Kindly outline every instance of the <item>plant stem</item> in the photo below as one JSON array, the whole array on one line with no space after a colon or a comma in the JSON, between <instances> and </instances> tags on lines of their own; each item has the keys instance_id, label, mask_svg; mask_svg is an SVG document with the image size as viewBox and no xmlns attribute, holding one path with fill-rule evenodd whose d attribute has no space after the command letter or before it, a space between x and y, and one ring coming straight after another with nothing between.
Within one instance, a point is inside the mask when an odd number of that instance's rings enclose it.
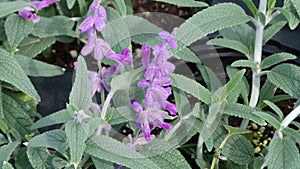
<instances>
[{"instance_id":1,"label":"plant stem","mask_svg":"<svg viewBox=\"0 0 300 169\"><path fill-rule=\"evenodd\" d=\"M292 112L288 114L288 117L287 115L281 123L281 126L284 128L286 128L293 120L299 116L300 112L300 105L296 107Z\"/></svg>"},{"instance_id":2,"label":"plant stem","mask_svg":"<svg viewBox=\"0 0 300 169\"><path fill-rule=\"evenodd\" d=\"M256 34L255 41L254 56L253 61L259 65L260 65L262 58L262 54L263 40L265 24L264 26L262 22L261 22L259 18L257 19L256 28ZM252 68L252 74L253 72L252 79L252 87L251 96L249 104L249 106L253 108L256 107L259 98L260 88L260 76L256 76L261 72L261 70L258 66L258 68ZM259 9L258 13L259 12L264 13L262 14L266 15L267 5L267 0L260 0ZM241 125L241 128L245 129L247 126L250 120L244 119Z\"/></svg>"},{"instance_id":3,"label":"plant stem","mask_svg":"<svg viewBox=\"0 0 300 169\"><path fill-rule=\"evenodd\" d=\"M228 140L231 136L231 135L229 132L222 142L219 147L219 148L214 156L211 166L211 168L209 169L214 169L216 164L217 164L218 167L218 162L217 162L219 158L220 154L220 151L224 146Z\"/></svg>"},{"instance_id":4,"label":"plant stem","mask_svg":"<svg viewBox=\"0 0 300 169\"><path fill-rule=\"evenodd\" d=\"M105 118L109 104L114 94L114 91L110 91L104 103L103 108L101 113L101 117L105 122Z\"/></svg>"}]
</instances>

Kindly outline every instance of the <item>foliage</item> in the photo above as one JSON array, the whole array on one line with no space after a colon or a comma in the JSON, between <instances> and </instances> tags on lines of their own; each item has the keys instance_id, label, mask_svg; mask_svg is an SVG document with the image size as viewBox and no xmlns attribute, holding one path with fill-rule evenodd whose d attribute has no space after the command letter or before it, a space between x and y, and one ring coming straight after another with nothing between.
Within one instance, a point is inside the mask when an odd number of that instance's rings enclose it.
<instances>
[{"instance_id":1,"label":"foliage","mask_svg":"<svg viewBox=\"0 0 300 169\"><path fill-rule=\"evenodd\" d=\"M276 6L276 0L260 0L258 8L251 0L243 0L251 15L247 15L243 8L234 3L222 3L212 6L200 1L188 0L156 0L181 7L202 7L199 11L171 31L144 18L140 15L133 15L132 1L122 0L60 0L22 1L11 2L6 0L0 0L0 163L0 168L43 168L122 168L193 168L191 161L195 160L200 168L262 168L266 166L271 169L283 168L292 169L300 166L299 143L300 138L299 125L295 120L300 114L299 100L300 96L300 68L292 61L298 57L286 52L276 53L263 57L262 47L287 24L292 31L300 24L300 4L298 0L285 0L282 7ZM48 55L56 42L67 43L76 42L84 45L74 64L75 73L73 86L66 107L45 117L41 117L36 109L38 102L42 100L28 77L49 77L62 75L65 69L34 59L39 55ZM239 52L244 58L238 58L225 69L230 81L225 83L193 50L193 43L208 35L217 32L221 35L208 41L207 45L221 46ZM204 81L186 75L182 68L182 63L197 66ZM276 103L287 98L296 100L294 109L287 116ZM269 139L263 140L262 146L257 146L255 138L259 137L266 127L271 125L275 132ZM228 125L232 117L242 118L242 123L232 126ZM55 125L61 127L41 133L40 129ZM90 59L97 67L94 71L90 70L89 63ZM193 157L188 160L182 155L183 151ZM285 93L281 95L274 94L279 89ZM252 80L245 78L252 73ZM121 133L125 128L130 134ZM266 79L262 87L260 79ZM254 133L248 127L259 131ZM139 50L136 44L143 45ZM195 138L199 140L190 143Z\"/></svg>"}]
</instances>

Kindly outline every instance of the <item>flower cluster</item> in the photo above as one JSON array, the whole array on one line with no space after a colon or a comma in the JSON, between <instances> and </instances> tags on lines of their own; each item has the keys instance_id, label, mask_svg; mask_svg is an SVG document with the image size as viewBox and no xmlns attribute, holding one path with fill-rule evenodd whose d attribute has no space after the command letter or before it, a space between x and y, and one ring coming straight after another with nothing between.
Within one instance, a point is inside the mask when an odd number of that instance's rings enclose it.
<instances>
[{"instance_id":1,"label":"flower cluster","mask_svg":"<svg viewBox=\"0 0 300 169\"><path fill-rule=\"evenodd\" d=\"M102 39L98 37L97 36L97 32L101 32L106 26L105 22L107 18L105 8L98 3L100 2L93 2L89 8L91 15L88 16L78 27L81 33L82 33L86 32L88 36L88 42L83 48L81 52L81 53L84 57L93 52L93 55L96 60L100 60L104 57L102 56L113 54L113 52L109 44Z\"/></svg>"},{"instance_id":2,"label":"flower cluster","mask_svg":"<svg viewBox=\"0 0 300 169\"><path fill-rule=\"evenodd\" d=\"M35 12L35 11L32 7L28 7L23 9L18 12L18 15L27 20L31 20L35 23L39 22L40 18ZM39 1L34 1L28 2L32 5L38 10L40 10L49 6L54 3L61 1L59 0L43 0Z\"/></svg>"},{"instance_id":3,"label":"flower cluster","mask_svg":"<svg viewBox=\"0 0 300 169\"><path fill-rule=\"evenodd\" d=\"M144 78L138 82L137 86L141 88L146 88L146 92L144 101L145 105L145 109L143 109L142 105L134 99L131 100L132 108L138 113L137 115L136 126L142 129L144 136L147 141L151 141L151 136L150 131L155 127L163 128L169 131L171 127L169 123L164 122L164 118L168 115L168 111L172 115L176 115L177 113L176 105L166 100L171 94L171 88L169 87L172 83L172 79L168 76L175 70L175 65L168 61L170 55L168 50L168 46L172 49L177 49L177 43L173 35L177 32L177 28L175 28L172 33L165 32L159 33L159 37L165 40L164 42L152 48L153 49L152 54L154 57L150 63L151 49L146 45L142 45L142 63L144 70Z\"/></svg>"},{"instance_id":4,"label":"flower cluster","mask_svg":"<svg viewBox=\"0 0 300 169\"><path fill-rule=\"evenodd\" d=\"M106 11L104 7L100 5L100 1L94 1L90 6L89 11L90 9L90 14L78 27L81 33L87 33L88 37L88 41L86 45L82 48L81 53L84 57L92 53L96 61L101 61L105 55L108 58L116 61L124 66L130 65L132 62L131 55L131 51L127 48L123 50L121 54L117 54L113 51L108 43L103 39L97 36L97 33L100 33L106 26L105 20L107 20ZM107 68L103 67L99 72L89 71L88 76L93 96L97 92L101 92L103 88L108 91L110 91L110 87L107 83L107 79L115 75L120 73L120 67L119 63Z\"/></svg>"}]
</instances>

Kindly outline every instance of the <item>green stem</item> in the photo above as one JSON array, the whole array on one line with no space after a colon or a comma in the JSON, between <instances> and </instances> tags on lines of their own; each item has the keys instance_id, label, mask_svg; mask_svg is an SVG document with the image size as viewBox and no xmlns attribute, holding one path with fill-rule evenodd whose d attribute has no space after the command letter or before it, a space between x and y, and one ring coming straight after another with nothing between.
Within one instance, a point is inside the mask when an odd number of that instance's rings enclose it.
<instances>
[{"instance_id":1,"label":"green stem","mask_svg":"<svg viewBox=\"0 0 300 169\"><path fill-rule=\"evenodd\" d=\"M101 118L105 121L106 114L108 109L109 104L114 94L114 91L113 91L109 92L109 93L104 103L103 108L101 114Z\"/></svg>"},{"instance_id":2,"label":"green stem","mask_svg":"<svg viewBox=\"0 0 300 169\"><path fill-rule=\"evenodd\" d=\"M229 132L222 142L219 147L215 154L212 162L211 167L210 169L214 169L216 165L217 168L218 166L218 162L220 154L220 151L224 146L228 140L231 136L231 135Z\"/></svg>"},{"instance_id":3,"label":"green stem","mask_svg":"<svg viewBox=\"0 0 300 169\"><path fill-rule=\"evenodd\" d=\"M265 25L258 19L257 18L256 29L256 34L255 41L254 56L253 61L259 65L260 65L262 58L262 54L263 40ZM252 76L252 87L251 96L249 104L249 106L253 108L256 107L256 106L258 102L260 90L260 76L257 75L260 74L261 70L260 68L253 68L252 71L253 75ZM267 6L267 0L260 0L259 8L259 12L263 13L264 15L266 14ZM245 129L248 125L249 121L250 120L244 119L241 125L241 128Z\"/></svg>"}]
</instances>

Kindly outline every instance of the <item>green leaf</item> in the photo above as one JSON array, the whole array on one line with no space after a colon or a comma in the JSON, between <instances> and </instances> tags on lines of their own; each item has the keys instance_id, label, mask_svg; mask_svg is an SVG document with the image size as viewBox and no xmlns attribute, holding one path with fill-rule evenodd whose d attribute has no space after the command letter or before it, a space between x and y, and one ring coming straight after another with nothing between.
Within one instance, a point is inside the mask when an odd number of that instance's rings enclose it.
<instances>
[{"instance_id":1,"label":"green leaf","mask_svg":"<svg viewBox=\"0 0 300 169\"><path fill-rule=\"evenodd\" d=\"M257 9L255 5L252 0L243 0L243 1L247 6L248 8L254 16L257 14Z\"/></svg>"},{"instance_id":2,"label":"green leaf","mask_svg":"<svg viewBox=\"0 0 300 169\"><path fill-rule=\"evenodd\" d=\"M25 56L20 55L16 55L16 59L27 75L35 77L49 77L61 75L64 73L63 69L60 67L45 63L45 62L38 61L34 59L29 58Z\"/></svg>"},{"instance_id":3,"label":"green leaf","mask_svg":"<svg viewBox=\"0 0 300 169\"><path fill-rule=\"evenodd\" d=\"M72 9L75 4L76 0L66 0L67 2L68 9Z\"/></svg>"},{"instance_id":4,"label":"green leaf","mask_svg":"<svg viewBox=\"0 0 300 169\"><path fill-rule=\"evenodd\" d=\"M250 19L241 7L235 4L231 3L222 3L215 5L201 11L194 15L185 22L178 28L178 32L175 36L178 41L180 41L186 45L189 45L199 39L209 34L225 28L231 27L237 25L248 22Z\"/></svg>"},{"instance_id":5,"label":"green leaf","mask_svg":"<svg viewBox=\"0 0 300 169\"><path fill-rule=\"evenodd\" d=\"M63 153L65 148L63 144L66 142L66 135L64 131L60 129L55 129L57 130L53 130L45 132L32 138L29 142L28 146L31 147L40 147L51 148Z\"/></svg>"},{"instance_id":6,"label":"green leaf","mask_svg":"<svg viewBox=\"0 0 300 169\"><path fill-rule=\"evenodd\" d=\"M273 68L267 75L268 79L274 84L287 93L291 96L295 98L300 98L300 87L299 89L300 83L300 67L290 64L282 64Z\"/></svg>"},{"instance_id":7,"label":"green leaf","mask_svg":"<svg viewBox=\"0 0 300 169\"><path fill-rule=\"evenodd\" d=\"M56 39L55 37L49 37L47 38L30 38L24 39L27 41L22 41L22 42L19 47L19 51L16 53L18 54L30 57L30 58L34 58L35 57L49 47L53 44L55 43Z\"/></svg>"},{"instance_id":8,"label":"green leaf","mask_svg":"<svg viewBox=\"0 0 300 169\"><path fill-rule=\"evenodd\" d=\"M14 169L12 165L8 162L4 161L2 167L2 169Z\"/></svg>"},{"instance_id":9,"label":"green leaf","mask_svg":"<svg viewBox=\"0 0 300 169\"><path fill-rule=\"evenodd\" d=\"M85 142L87 139L88 133L88 129L83 126L82 124L74 122L75 121L69 121L66 125L65 131L66 133L67 143L68 141L70 149L71 161L72 163L77 166L81 160L86 146Z\"/></svg>"},{"instance_id":10,"label":"green leaf","mask_svg":"<svg viewBox=\"0 0 300 169\"><path fill-rule=\"evenodd\" d=\"M10 159L11 154L13 153L16 148L20 143L17 141L10 143L6 145L4 145L0 147L0 155L1 153L0 159L0 163L2 163L4 161L9 161Z\"/></svg>"},{"instance_id":11,"label":"green leaf","mask_svg":"<svg viewBox=\"0 0 300 169\"><path fill-rule=\"evenodd\" d=\"M244 137L240 135L232 135L228 140L221 151L222 155L230 159L236 163L242 165L246 165L250 163L253 160L254 156L254 150L253 146L249 140L248 140Z\"/></svg>"},{"instance_id":12,"label":"green leaf","mask_svg":"<svg viewBox=\"0 0 300 169\"><path fill-rule=\"evenodd\" d=\"M265 161L263 157L259 156L255 158L254 161L253 165L253 169L257 169L261 168L262 164L263 166L264 161Z\"/></svg>"},{"instance_id":13,"label":"green leaf","mask_svg":"<svg viewBox=\"0 0 300 169\"><path fill-rule=\"evenodd\" d=\"M236 67L246 67L253 68L257 68L258 66L254 61L246 60L238 60L234 62L231 64L231 66Z\"/></svg>"},{"instance_id":14,"label":"green leaf","mask_svg":"<svg viewBox=\"0 0 300 169\"><path fill-rule=\"evenodd\" d=\"M300 1L296 0L292 0L291 2L293 3L294 7L295 8L297 12L299 17L300 17Z\"/></svg>"},{"instance_id":15,"label":"green leaf","mask_svg":"<svg viewBox=\"0 0 300 169\"><path fill-rule=\"evenodd\" d=\"M142 70L140 67L139 69L131 70L133 71L123 73L114 77L111 82L111 92L115 92L119 90L128 90L130 86L131 85L139 79L142 75Z\"/></svg>"},{"instance_id":16,"label":"green leaf","mask_svg":"<svg viewBox=\"0 0 300 169\"><path fill-rule=\"evenodd\" d=\"M227 39L238 41L243 43L246 47L250 49L251 40L252 41L253 41L255 37L255 32L253 28L248 25L249 24L244 23L244 24L237 25L229 28L224 29L219 31L222 36Z\"/></svg>"},{"instance_id":17,"label":"green leaf","mask_svg":"<svg viewBox=\"0 0 300 169\"><path fill-rule=\"evenodd\" d=\"M281 120L283 120L284 116L283 112L281 111L279 107L272 102L268 101L269 100L264 100L263 102L268 105L271 109L275 111L280 119Z\"/></svg>"},{"instance_id":18,"label":"green leaf","mask_svg":"<svg viewBox=\"0 0 300 169\"><path fill-rule=\"evenodd\" d=\"M255 111L254 114L262 118L270 124L276 129L279 129L280 127L280 123L276 118L269 114L265 112L259 111Z\"/></svg>"},{"instance_id":19,"label":"green leaf","mask_svg":"<svg viewBox=\"0 0 300 169\"><path fill-rule=\"evenodd\" d=\"M31 129L36 129L44 127L53 125L58 124L64 123L70 120L74 119L74 117L70 116L69 112L65 109L58 111L51 114L47 116L40 119L31 126Z\"/></svg>"},{"instance_id":20,"label":"green leaf","mask_svg":"<svg viewBox=\"0 0 300 169\"><path fill-rule=\"evenodd\" d=\"M268 9L270 9L274 8L276 4L276 0L269 0L268 3Z\"/></svg>"},{"instance_id":21,"label":"green leaf","mask_svg":"<svg viewBox=\"0 0 300 169\"><path fill-rule=\"evenodd\" d=\"M52 37L54 36L65 35L73 37L79 37L78 33L77 33L74 31L72 29L74 25L74 20L73 22L70 18L63 16L54 16L50 18L46 18L42 17L40 18L40 22L36 24L33 32L31 33L34 35L40 38Z\"/></svg>"},{"instance_id":22,"label":"green leaf","mask_svg":"<svg viewBox=\"0 0 300 169\"><path fill-rule=\"evenodd\" d=\"M229 82L226 84L219 97L219 103L221 103L226 100L226 99L234 90L239 84L242 79L245 76L243 76L245 72L245 70L239 70L241 71L237 72L235 76L231 78Z\"/></svg>"},{"instance_id":23,"label":"green leaf","mask_svg":"<svg viewBox=\"0 0 300 169\"><path fill-rule=\"evenodd\" d=\"M244 129L236 127L228 126L230 125L225 125L225 128L229 131L227 132L232 135L243 134L250 133L253 132L245 129Z\"/></svg>"},{"instance_id":24,"label":"green leaf","mask_svg":"<svg viewBox=\"0 0 300 169\"><path fill-rule=\"evenodd\" d=\"M155 1L162 2L163 2L179 6L180 7L207 7L208 5L206 3L193 0L157 0Z\"/></svg>"},{"instance_id":25,"label":"green leaf","mask_svg":"<svg viewBox=\"0 0 300 169\"><path fill-rule=\"evenodd\" d=\"M79 55L78 60L78 65L76 71L76 75L74 84L71 91L69 99L70 99L70 104L75 106L78 110L82 110L86 112L88 111L92 102L92 98L90 85L88 79L88 75L86 63L83 57Z\"/></svg>"},{"instance_id":26,"label":"green leaf","mask_svg":"<svg viewBox=\"0 0 300 169\"><path fill-rule=\"evenodd\" d=\"M298 14L297 15L297 11L294 7L291 1L292 0L286 0L284 4L284 7L282 8L277 9L282 13L287 20L289 25L290 29L293 30L297 27L300 22L300 18Z\"/></svg>"},{"instance_id":27,"label":"green leaf","mask_svg":"<svg viewBox=\"0 0 300 169\"><path fill-rule=\"evenodd\" d=\"M287 21L278 21L276 22L270 26L265 29L264 33L263 44L265 44L284 27L287 23Z\"/></svg>"},{"instance_id":28,"label":"green leaf","mask_svg":"<svg viewBox=\"0 0 300 169\"><path fill-rule=\"evenodd\" d=\"M32 165L33 168L38 169L47 169L51 168L51 157L49 153L47 153L45 148L40 148L28 147L27 151L27 155L31 165Z\"/></svg>"},{"instance_id":29,"label":"green leaf","mask_svg":"<svg viewBox=\"0 0 300 169\"><path fill-rule=\"evenodd\" d=\"M191 110L191 107L190 102L187 97L185 93L182 91L176 88L173 88L172 90L174 97L177 110L180 117L181 117L188 114Z\"/></svg>"},{"instance_id":30,"label":"green leaf","mask_svg":"<svg viewBox=\"0 0 300 169\"><path fill-rule=\"evenodd\" d=\"M256 15L257 18L258 16L260 23L261 21L262 25L265 25L266 23L266 17L264 13L260 12L259 11Z\"/></svg>"},{"instance_id":31,"label":"green leaf","mask_svg":"<svg viewBox=\"0 0 300 169\"><path fill-rule=\"evenodd\" d=\"M30 6L31 5L27 2L23 1L18 1L14 2L1 2L0 5L0 18L9 14L17 11Z\"/></svg>"},{"instance_id":32,"label":"green leaf","mask_svg":"<svg viewBox=\"0 0 300 169\"><path fill-rule=\"evenodd\" d=\"M102 32L102 34L105 40L106 41L111 45L112 49L118 53L121 53L124 48L130 48L131 45L130 34L129 30L127 29L125 21L124 21L122 16L115 10L111 8L106 8L107 14L107 18L106 27Z\"/></svg>"},{"instance_id":33,"label":"green leaf","mask_svg":"<svg viewBox=\"0 0 300 169\"><path fill-rule=\"evenodd\" d=\"M258 116L254 113L256 111L252 108L241 104L235 103L227 103L225 106L224 111L223 113L228 115L237 117L244 118L251 120L256 123L260 125L264 125L266 124L263 118L262 118Z\"/></svg>"},{"instance_id":34,"label":"green leaf","mask_svg":"<svg viewBox=\"0 0 300 169\"><path fill-rule=\"evenodd\" d=\"M10 129L15 129L18 133L24 137L25 135L33 133L32 132L31 128L30 130L31 123L32 125L30 117L22 107L23 106L19 104L15 98L4 93L2 93L3 101L3 106L4 118L7 125Z\"/></svg>"},{"instance_id":35,"label":"green leaf","mask_svg":"<svg viewBox=\"0 0 300 169\"><path fill-rule=\"evenodd\" d=\"M2 145L8 143L8 141L6 137L2 134L0 134L0 145Z\"/></svg>"},{"instance_id":36,"label":"green leaf","mask_svg":"<svg viewBox=\"0 0 300 169\"><path fill-rule=\"evenodd\" d=\"M211 98L211 94L208 89L207 89L199 83L191 79L181 75L172 73L174 74L171 74L171 78L173 79L172 87L173 86L183 91L188 93L207 104L210 104Z\"/></svg>"},{"instance_id":37,"label":"green leaf","mask_svg":"<svg viewBox=\"0 0 300 169\"><path fill-rule=\"evenodd\" d=\"M202 77L206 84L209 90L213 92L214 91L218 90L222 85L223 87L223 85L219 78L213 70L212 70L208 67L203 64L197 64L196 66L200 72Z\"/></svg>"},{"instance_id":38,"label":"green leaf","mask_svg":"<svg viewBox=\"0 0 300 169\"><path fill-rule=\"evenodd\" d=\"M79 5L80 14L83 16L86 14L87 10L87 5L85 0L77 0L77 1Z\"/></svg>"},{"instance_id":39,"label":"green leaf","mask_svg":"<svg viewBox=\"0 0 300 169\"><path fill-rule=\"evenodd\" d=\"M297 169L300 165L300 157L298 148L295 145L290 139L286 138L281 138L283 139L277 138L273 138L269 146L269 153L268 168L273 169L279 169L283 168L290 169Z\"/></svg>"},{"instance_id":40,"label":"green leaf","mask_svg":"<svg viewBox=\"0 0 300 169\"><path fill-rule=\"evenodd\" d=\"M127 146L112 138L107 136L103 136L101 135L93 138L87 143L87 146L85 152L90 155L98 158L101 159L115 163L134 169L138 169L142 168L147 169L159 169L160 167L158 166L152 161L146 157L139 153L134 151Z\"/></svg>"},{"instance_id":41,"label":"green leaf","mask_svg":"<svg viewBox=\"0 0 300 169\"><path fill-rule=\"evenodd\" d=\"M96 168L97 169L115 169L114 164L111 162L106 161L101 159L99 159L95 157L91 157L94 164Z\"/></svg>"},{"instance_id":42,"label":"green leaf","mask_svg":"<svg viewBox=\"0 0 300 169\"><path fill-rule=\"evenodd\" d=\"M169 147L171 148L170 144L167 142L159 139L155 139L149 143L144 146L139 147L139 152L147 157L157 165L161 168L165 168L165 169L169 168L176 169L191 169L190 165L189 165L185 159L178 150L174 149L169 149Z\"/></svg>"},{"instance_id":43,"label":"green leaf","mask_svg":"<svg viewBox=\"0 0 300 169\"><path fill-rule=\"evenodd\" d=\"M112 2L121 15L122 16L126 16L127 12L126 5L124 0L112 0Z\"/></svg>"},{"instance_id":44,"label":"green leaf","mask_svg":"<svg viewBox=\"0 0 300 169\"><path fill-rule=\"evenodd\" d=\"M249 93L250 88L247 80L245 76L244 76L241 81L236 88L238 89L236 90L234 90L232 94L227 98L227 101L232 102L236 102L240 94L243 98L245 104L248 105L248 98L250 91ZM227 66L226 69L226 71L230 79L231 79L237 74L239 70L230 66ZM235 93L237 94L234 94Z\"/></svg>"},{"instance_id":45,"label":"green leaf","mask_svg":"<svg viewBox=\"0 0 300 169\"><path fill-rule=\"evenodd\" d=\"M15 161L14 165L16 169L23 169L24 166L28 166L27 167L26 169L33 169L29 161L28 157L26 153L27 149L27 147L21 147L17 152L17 153L14 160Z\"/></svg>"},{"instance_id":46,"label":"green leaf","mask_svg":"<svg viewBox=\"0 0 300 169\"><path fill-rule=\"evenodd\" d=\"M184 144L196 134L197 134L202 127L203 126L203 122L196 118L197 117L193 116L203 110L200 109L200 104L196 103L193 110L187 114L183 116L181 116L172 122L171 125L173 126L171 130L167 131L162 131L161 138L162 138L169 143L169 146L174 146L171 148L176 148L181 146ZM160 151L164 150L166 149L160 149L162 150Z\"/></svg>"},{"instance_id":47,"label":"green leaf","mask_svg":"<svg viewBox=\"0 0 300 169\"><path fill-rule=\"evenodd\" d=\"M271 55L266 58L261 62L260 67L263 69L265 69L277 64L288 60L293 60L298 58L294 55L287 53L278 53Z\"/></svg>"},{"instance_id":48,"label":"green leaf","mask_svg":"<svg viewBox=\"0 0 300 169\"><path fill-rule=\"evenodd\" d=\"M295 142L299 144L300 142L300 134L297 130L287 127L283 129L283 133L287 135L287 136L293 140L295 140Z\"/></svg>"},{"instance_id":49,"label":"green leaf","mask_svg":"<svg viewBox=\"0 0 300 169\"><path fill-rule=\"evenodd\" d=\"M216 46L220 46L231 49L235 50L247 56L249 56L249 50L242 42L228 39L216 38L218 39L213 39L209 41L208 40L208 44L211 44Z\"/></svg>"},{"instance_id":50,"label":"green leaf","mask_svg":"<svg viewBox=\"0 0 300 169\"><path fill-rule=\"evenodd\" d=\"M113 108L113 107L109 109L107 115L108 115L107 120L108 118L108 123L112 125L118 124L126 122L131 122L136 120L136 112L131 108L133 107L125 106L120 106L122 107Z\"/></svg>"},{"instance_id":51,"label":"green leaf","mask_svg":"<svg viewBox=\"0 0 300 169\"><path fill-rule=\"evenodd\" d=\"M9 44L13 47L17 47L23 39L29 35L33 30L34 26L34 23L30 20L26 20L22 18L16 14L12 14L8 16L5 23L5 30Z\"/></svg>"},{"instance_id":52,"label":"green leaf","mask_svg":"<svg viewBox=\"0 0 300 169\"><path fill-rule=\"evenodd\" d=\"M3 118L4 117L3 112L3 107L2 103L3 105L2 100L2 90L1 81L0 84L0 121L2 117ZM1 130L1 126L0 128Z\"/></svg>"},{"instance_id":53,"label":"green leaf","mask_svg":"<svg viewBox=\"0 0 300 169\"><path fill-rule=\"evenodd\" d=\"M27 94L31 97L37 100L40 100L40 98L34 87L27 76L15 59L15 56L9 53L2 49L0 49L0 80L11 84L23 92Z\"/></svg>"},{"instance_id":54,"label":"green leaf","mask_svg":"<svg viewBox=\"0 0 300 169\"><path fill-rule=\"evenodd\" d=\"M274 96L275 91L277 87L273 84L267 79L261 90L259 98L260 102L264 101L262 100L267 100Z\"/></svg>"}]
</instances>

